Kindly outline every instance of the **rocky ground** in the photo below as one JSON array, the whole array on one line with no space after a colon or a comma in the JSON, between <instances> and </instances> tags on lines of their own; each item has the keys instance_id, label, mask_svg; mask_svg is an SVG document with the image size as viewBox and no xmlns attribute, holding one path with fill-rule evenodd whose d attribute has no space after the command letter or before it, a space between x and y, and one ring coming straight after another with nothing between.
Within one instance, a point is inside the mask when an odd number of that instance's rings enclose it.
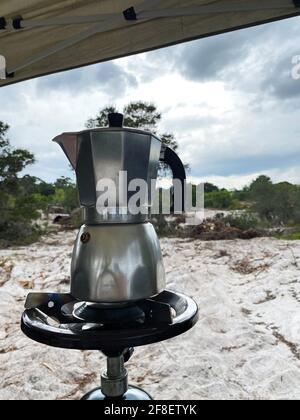
<instances>
[{"instance_id":1,"label":"rocky ground","mask_svg":"<svg viewBox=\"0 0 300 420\"><path fill-rule=\"evenodd\" d=\"M187 293L195 298L200 308L200 319L195 328L183 336L158 344L139 349L128 365L131 382L143 387L157 399L299 399L300 393L300 241L288 242L267 238L249 240L219 241L206 242L176 239L163 239L162 243L169 288ZM26 248L0 251L0 399L21 400L34 399L78 399L87 391L98 385L100 372L104 367L104 359L99 353L60 350L40 345L30 341L20 332L19 325L25 298L29 291L68 291L70 258L75 232L70 231L50 235L39 243Z\"/></svg>"}]
</instances>

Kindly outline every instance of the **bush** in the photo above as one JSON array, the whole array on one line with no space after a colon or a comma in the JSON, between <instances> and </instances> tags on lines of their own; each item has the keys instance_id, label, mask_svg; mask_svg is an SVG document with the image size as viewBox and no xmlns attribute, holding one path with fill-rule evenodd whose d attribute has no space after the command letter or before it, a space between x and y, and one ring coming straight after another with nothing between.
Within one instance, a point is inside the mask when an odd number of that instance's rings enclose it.
<instances>
[{"instance_id":1,"label":"bush","mask_svg":"<svg viewBox=\"0 0 300 420\"><path fill-rule=\"evenodd\" d=\"M280 240L300 240L300 230L296 229L298 230L292 231L294 232L285 233L278 235L276 235L276 238Z\"/></svg>"},{"instance_id":2,"label":"bush","mask_svg":"<svg viewBox=\"0 0 300 420\"><path fill-rule=\"evenodd\" d=\"M300 187L296 185L293 185L287 182L282 182L277 184L273 184L269 177L264 176L260 176L250 185L250 196L252 203L252 208L253 212L257 213L260 218L274 225L279 225L294 224L300 222Z\"/></svg>"},{"instance_id":3,"label":"bush","mask_svg":"<svg viewBox=\"0 0 300 420\"><path fill-rule=\"evenodd\" d=\"M229 224L232 227L243 230L256 229L259 227L260 223L259 221L252 213L248 212L244 212L240 214L232 214L224 218L225 222Z\"/></svg>"},{"instance_id":4,"label":"bush","mask_svg":"<svg viewBox=\"0 0 300 420\"><path fill-rule=\"evenodd\" d=\"M12 220L0 226L0 247L5 248L11 246L28 245L37 241L42 233L39 227L34 224L30 224L26 221L14 221Z\"/></svg>"},{"instance_id":5,"label":"bush","mask_svg":"<svg viewBox=\"0 0 300 420\"><path fill-rule=\"evenodd\" d=\"M54 185L55 189L53 194L49 197L50 204L54 205L59 206L65 209L65 212L70 213L74 210L79 207L78 193L76 185L72 181L72 180L68 178L62 177L57 180Z\"/></svg>"},{"instance_id":6,"label":"bush","mask_svg":"<svg viewBox=\"0 0 300 420\"><path fill-rule=\"evenodd\" d=\"M153 225L155 229L158 236L161 237L177 236L177 230L178 224L175 219L171 222L168 222L164 214L158 214L160 215L156 215L151 218L151 222Z\"/></svg>"},{"instance_id":7,"label":"bush","mask_svg":"<svg viewBox=\"0 0 300 420\"><path fill-rule=\"evenodd\" d=\"M234 201L232 194L232 193L226 190L221 190L219 191L214 191L210 193L206 193L205 196L205 207L208 208L219 209L221 210L228 209L233 205Z\"/></svg>"},{"instance_id":8,"label":"bush","mask_svg":"<svg viewBox=\"0 0 300 420\"><path fill-rule=\"evenodd\" d=\"M70 219L71 219L71 226L75 228L79 228L82 225L83 221L82 209L81 208L75 209L77 210L72 211Z\"/></svg>"},{"instance_id":9,"label":"bush","mask_svg":"<svg viewBox=\"0 0 300 420\"><path fill-rule=\"evenodd\" d=\"M229 210L243 210L247 208L247 205L246 204L239 201L238 199L234 198L233 198L229 208Z\"/></svg>"}]
</instances>

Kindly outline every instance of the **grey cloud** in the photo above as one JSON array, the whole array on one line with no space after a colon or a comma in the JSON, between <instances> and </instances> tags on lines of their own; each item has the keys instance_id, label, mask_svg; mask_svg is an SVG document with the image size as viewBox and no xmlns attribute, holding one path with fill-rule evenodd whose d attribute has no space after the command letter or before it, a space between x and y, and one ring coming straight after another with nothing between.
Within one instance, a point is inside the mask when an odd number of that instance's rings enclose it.
<instances>
[{"instance_id":1,"label":"grey cloud","mask_svg":"<svg viewBox=\"0 0 300 420\"><path fill-rule=\"evenodd\" d=\"M177 68L178 59L180 54L180 47L176 46L172 46L174 47L169 47L146 53L146 60L144 56L133 56L128 62L128 69L135 73L140 83L148 83L156 79L157 77L174 72Z\"/></svg>"},{"instance_id":2,"label":"grey cloud","mask_svg":"<svg viewBox=\"0 0 300 420\"><path fill-rule=\"evenodd\" d=\"M281 44L285 37L298 37L298 31L300 18L286 20L237 31L231 32L171 47L164 48L147 53L147 60L139 60L138 56L134 58L131 62L130 68L139 74L140 81L147 81L152 80L163 73L169 73L178 70L187 78L198 81L214 80L217 78L226 78L226 72L231 69L235 69L235 65L244 61L252 50L257 48L261 45L272 44L276 47Z\"/></svg>"},{"instance_id":3,"label":"grey cloud","mask_svg":"<svg viewBox=\"0 0 300 420\"><path fill-rule=\"evenodd\" d=\"M128 73L119 65L114 62L107 62L79 69L57 74L42 78L37 80L37 87L41 92L58 91L66 91L74 93L84 90L100 89L111 95L124 93L127 87L137 87L137 80L132 74Z\"/></svg>"},{"instance_id":4,"label":"grey cloud","mask_svg":"<svg viewBox=\"0 0 300 420\"><path fill-rule=\"evenodd\" d=\"M256 101L261 102L264 93L280 99L289 99L299 97L300 91L300 82L292 79L291 75L292 65L291 61L293 55L300 54L300 49L296 49L300 43L299 26L300 18L292 19L234 32L196 41L182 46L177 67L182 75L188 79L202 82L220 80L225 82L227 89L233 89L242 91L246 93L261 92L252 105L257 107Z\"/></svg>"},{"instance_id":5,"label":"grey cloud","mask_svg":"<svg viewBox=\"0 0 300 420\"><path fill-rule=\"evenodd\" d=\"M228 35L220 37L212 38L199 41L188 46L183 50L179 65L181 72L186 78L198 81L205 81L214 80L221 77L224 70L229 67L240 61L241 59L246 57L247 51L246 43L241 43L240 37L245 38L241 35L234 38Z\"/></svg>"},{"instance_id":6,"label":"grey cloud","mask_svg":"<svg viewBox=\"0 0 300 420\"><path fill-rule=\"evenodd\" d=\"M278 61L274 63L270 69L266 68L266 75L261 85L262 88L272 95L281 100L300 99L300 81L292 79L292 57L297 54L296 50L292 49L287 53ZM300 53L299 49L298 53Z\"/></svg>"},{"instance_id":7,"label":"grey cloud","mask_svg":"<svg viewBox=\"0 0 300 420\"><path fill-rule=\"evenodd\" d=\"M226 73L245 60L251 51L261 39L265 42L272 37L272 31L270 25L266 25L234 32L231 32L213 37L203 39L181 46L180 64L179 67L182 75L189 79L197 81L207 81L226 78Z\"/></svg>"}]
</instances>

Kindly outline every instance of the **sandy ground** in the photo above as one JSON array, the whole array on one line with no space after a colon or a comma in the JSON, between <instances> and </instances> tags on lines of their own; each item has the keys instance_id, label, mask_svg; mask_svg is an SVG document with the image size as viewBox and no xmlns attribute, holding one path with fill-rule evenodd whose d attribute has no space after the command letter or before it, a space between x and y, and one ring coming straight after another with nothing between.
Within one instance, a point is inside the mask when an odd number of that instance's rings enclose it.
<instances>
[{"instance_id":1,"label":"sandy ground","mask_svg":"<svg viewBox=\"0 0 300 420\"><path fill-rule=\"evenodd\" d=\"M300 241L288 242L266 239L207 242L163 239L162 243L169 288L187 293L195 298L200 308L200 320L196 327L185 335L166 342L138 349L128 365L131 382L143 387L157 399L300 399L300 286L299 279L300 257ZM100 372L105 367L103 358L100 353L59 350L40 345L30 341L19 331L19 322L26 294L32 289L36 291L68 291L70 257L75 232L52 234L41 242L30 247L0 252L0 399L78 399L87 391L98 385Z\"/></svg>"}]
</instances>

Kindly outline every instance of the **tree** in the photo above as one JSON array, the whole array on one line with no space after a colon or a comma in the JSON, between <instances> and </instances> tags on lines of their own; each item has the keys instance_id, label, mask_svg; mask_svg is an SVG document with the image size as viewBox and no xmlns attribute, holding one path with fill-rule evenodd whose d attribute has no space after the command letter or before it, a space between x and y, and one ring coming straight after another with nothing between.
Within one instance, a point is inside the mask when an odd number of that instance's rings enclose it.
<instances>
[{"instance_id":1,"label":"tree","mask_svg":"<svg viewBox=\"0 0 300 420\"><path fill-rule=\"evenodd\" d=\"M293 202L293 208L294 218L294 222L298 224L300 223L300 186L296 185L291 193Z\"/></svg>"},{"instance_id":2,"label":"tree","mask_svg":"<svg viewBox=\"0 0 300 420\"><path fill-rule=\"evenodd\" d=\"M178 150L178 144L173 133L158 133L158 125L161 120L162 116L158 111L156 106L152 103L139 101L130 103L123 108L122 112L124 115L124 125L131 128L140 129L157 134L165 145L171 148L175 151ZM86 126L88 128L106 127L108 124L108 114L110 113L119 112L116 107L111 105L101 109L95 118L91 118L87 121ZM168 170L164 164L160 164L160 175L168 175ZM185 164L186 170L189 170L189 165Z\"/></svg>"},{"instance_id":3,"label":"tree","mask_svg":"<svg viewBox=\"0 0 300 420\"><path fill-rule=\"evenodd\" d=\"M157 134L158 130L158 125L161 120L161 115L154 104L140 101L130 103L123 108L122 112L124 115L124 126L131 128L140 129ZM86 127L89 128L106 127L108 124L108 115L111 113L118 112L117 108L113 106L107 106L99 111L98 115L94 118L90 118L86 123ZM168 146L173 148L173 150L178 150L178 144L173 134L169 133L164 133L160 135L161 140Z\"/></svg>"},{"instance_id":4,"label":"tree","mask_svg":"<svg viewBox=\"0 0 300 420\"><path fill-rule=\"evenodd\" d=\"M3 122L1 120L0 123L0 147L3 147L3 145L7 145L8 144L8 140L5 138L8 130L9 130L9 126Z\"/></svg>"},{"instance_id":5,"label":"tree","mask_svg":"<svg viewBox=\"0 0 300 420\"><path fill-rule=\"evenodd\" d=\"M64 176L57 179L54 184L54 187L59 189L74 188L75 186L74 182L69 178Z\"/></svg>"},{"instance_id":6,"label":"tree","mask_svg":"<svg viewBox=\"0 0 300 420\"><path fill-rule=\"evenodd\" d=\"M0 122L0 206L1 210L0 227L0 241L4 244L16 244L20 243L25 244L37 239L38 232L32 221L38 217L37 206L33 196L28 189L28 183L19 178L19 174L29 165L35 162L34 155L28 151L23 149L14 149L10 144L7 134L9 127L6 123Z\"/></svg>"},{"instance_id":7,"label":"tree","mask_svg":"<svg viewBox=\"0 0 300 420\"><path fill-rule=\"evenodd\" d=\"M271 186L269 185L273 185L271 178L265 175L261 175L255 179L250 185L250 191L259 190L257 189L265 188L266 185Z\"/></svg>"},{"instance_id":8,"label":"tree","mask_svg":"<svg viewBox=\"0 0 300 420\"><path fill-rule=\"evenodd\" d=\"M23 177L18 180L19 187L22 191L23 194L28 195L35 194L39 194L45 197L49 197L55 193L55 188L52 184L45 182L39 178L29 175L24 175Z\"/></svg>"},{"instance_id":9,"label":"tree","mask_svg":"<svg viewBox=\"0 0 300 420\"><path fill-rule=\"evenodd\" d=\"M204 185L204 191L205 193L209 193L217 191L219 191L219 188L213 184L206 182Z\"/></svg>"},{"instance_id":10,"label":"tree","mask_svg":"<svg viewBox=\"0 0 300 420\"><path fill-rule=\"evenodd\" d=\"M86 124L86 128L91 129L93 129L99 127L104 127L108 125L108 115L111 113L116 113L117 111L116 107L112 106L107 106L99 111L98 115L94 118L90 118L87 122Z\"/></svg>"},{"instance_id":11,"label":"tree","mask_svg":"<svg viewBox=\"0 0 300 420\"><path fill-rule=\"evenodd\" d=\"M256 212L261 218L273 223L280 224L295 223L299 223L300 212L299 208L300 204L300 191L299 187L287 182L282 182L274 185L269 177L262 175L252 182L249 189L249 195L252 202L252 210Z\"/></svg>"},{"instance_id":12,"label":"tree","mask_svg":"<svg viewBox=\"0 0 300 420\"><path fill-rule=\"evenodd\" d=\"M64 208L66 212L71 212L79 206L78 198L78 194L76 186L70 178L61 177L54 183L55 191L54 195L52 197L52 204L60 206Z\"/></svg>"},{"instance_id":13,"label":"tree","mask_svg":"<svg viewBox=\"0 0 300 420\"><path fill-rule=\"evenodd\" d=\"M252 207L253 211L257 213L263 219L268 221L272 221L274 214L274 191L273 184L271 180L268 176L262 175L252 182L250 186L249 193L250 198L253 203Z\"/></svg>"},{"instance_id":14,"label":"tree","mask_svg":"<svg viewBox=\"0 0 300 420\"><path fill-rule=\"evenodd\" d=\"M55 188L52 184L41 181L38 185L38 193L45 197L49 197L55 193Z\"/></svg>"},{"instance_id":15,"label":"tree","mask_svg":"<svg viewBox=\"0 0 300 420\"><path fill-rule=\"evenodd\" d=\"M155 134L157 131L157 126L161 119L161 115L154 104L139 101L137 102L133 102L125 106L123 112L125 117L124 122L125 126L141 129L151 132Z\"/></svg>"},{"instance_id":16,"label":"tree","mask_svg":"<svg viewBox=\"0 0 300 420\"><path fill-rule=\"evenodd\" d=\"M278 222L283 223L287 223L291 221L295 221L296 215L296 197L294 193L297 187L287 182L281 182L273 186L274 192L273 202L272 204L273 208L274 216Z\"/></svg>"},{"instance_id":17,"label":"tree","mask_svg":"<svg viewBox=\"0 0 300 420\"><path fill-rule=\"evenodd\" d=\"M1 191L11 191L17 187L17 179L18 175L25 167L34 163L35 161L34 155L28 151L23 149L14 149L12 148L8 139L6 136L9 129L8 125L0 121L0 175Z\"/></svg>"}]
</instances>

